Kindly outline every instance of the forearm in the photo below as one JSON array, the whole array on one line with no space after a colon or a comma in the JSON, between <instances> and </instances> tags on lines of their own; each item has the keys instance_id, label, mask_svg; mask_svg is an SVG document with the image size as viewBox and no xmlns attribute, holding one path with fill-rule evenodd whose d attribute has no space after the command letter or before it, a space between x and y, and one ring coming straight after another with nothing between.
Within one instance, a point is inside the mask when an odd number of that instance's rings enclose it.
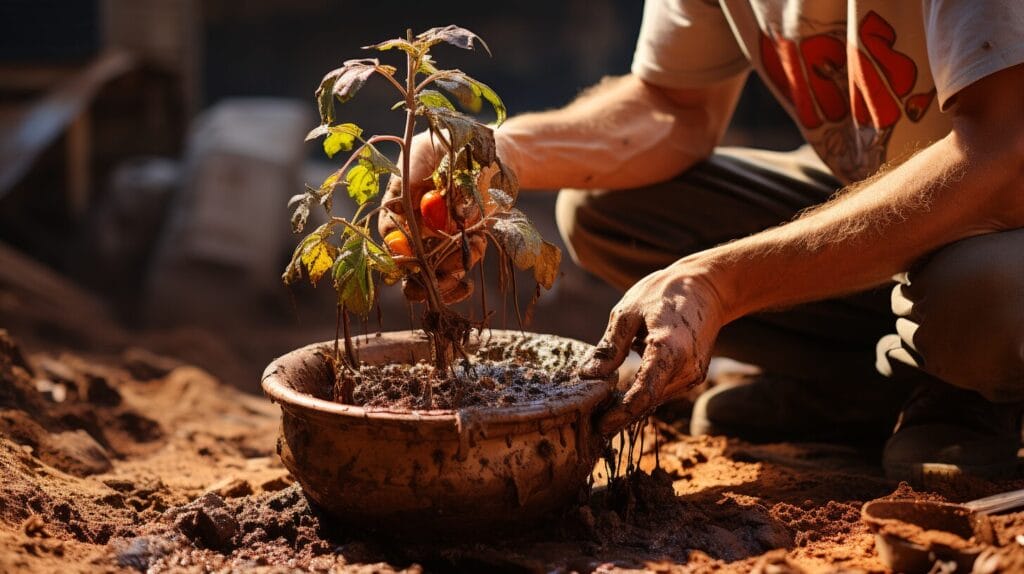
<instances>
[{"instance_id":1,"label":"forearm","mask_svg":"<svg viewBox=\"0 0 1024 574\"><path fill-rule=\"evenodd\" d=\"M969 145L954 132L888 173L851 190L831 202L786 225L681 260L680 265L706 270L721 298L727 321L750 313L845 294L882 283L898 272L906 270L915 260L944 245L967 237L1024 226L1024 204L1021 200L1021 161L1017 148L989 149L983 145Z\"/></svg>"},{"instance_id":2,"label":"forearm","mask_svg":"<svg viewBox=\"0 0 1024 574\"><path fill-rule=\"evenodd\" d=\"M496 131L498 155L516 170L522 187L536 189L581 188L610 189L636 187L668 179L709 155L722 134L734 107L743 78L734 79L699 90L669 94L645 84L631 75L602 82L565 108L513 117Z\"/></svg>"}]
</instances>

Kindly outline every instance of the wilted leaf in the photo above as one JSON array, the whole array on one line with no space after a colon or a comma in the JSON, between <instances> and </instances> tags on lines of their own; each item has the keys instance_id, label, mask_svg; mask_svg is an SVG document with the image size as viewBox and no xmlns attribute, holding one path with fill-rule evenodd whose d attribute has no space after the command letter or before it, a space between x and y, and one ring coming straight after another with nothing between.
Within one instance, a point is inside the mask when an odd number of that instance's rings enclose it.
<instances>
[{"instance_id":1,"label":"wilted leaf","mask_svg":"<svg viewBox=\"0 0 1024 574\"><path fill-rule=\"evenodd\" d=\"M555 280L557 277L561 259L561 250L556 246L546 241L542 241L540 252L534 264L533 271L535 280L546 289L551 289Z\"/></svg>"},{"instance_id":2,"label":"wilted leaf","mask_svg":"<svg viewBox=\"0 0 1024 574\"><path fill-rule=\"evenodd\" d=\"M429 47L441 42L445 42L460 48L470 50L474 48L474 43L478 42L490 56L490 50L486 43L478 36L474 33L464 28L453 25L449 25L444 27L438 27L432 28L420 34L416 37L418 43Z\"/></svg>"},{"instance_id":3,"label":"wilted leaf","mask_svg":"<svg viewBox=\"0 0 1024 574\"><path fill-rule=\"evenodd\" d=\"M304 238L296 248L282 278L286 284L291 284L300 279L304 271L314 286L332 265L338 249L328 241L331 235L334 224L329 222L319 227Z\"/></svg>"},{"instance_id":4,"label":"wilted leaf","mask_svg":"<svg viewBox=\"0 0 1024 574\"><path fill-rule=\"evenodd\" d=\"M302 193L294 196L288 201L288 209L294 209L291 219L292 228L294 233L301 233L305 226L310 212L310 207L313 197L308 193Z\"/></svg>"},{"instance_id":5,"label":"wilted leaf","mask_svg":"<svg viewBox=\"0 0 1024 574\"><path fill-rule=\"evenodd\" d=\"M488 189L490 198L495 204L499 211L507 211L511 209L515 200L504 191L497 188Z\"/></svg>"},{"instance_id":6,"label":"wilted leaf","mask_svg":"<svg viewBox=\"0 0 1024 574\"><path fill-rule=\"evenodd\" d=\"M511 257L514 264L521 269L527 269L533 266L541 255L542 246L543 242L539 233L520 210L514 208L506 212L500 212L493 214L494 221L492 229L492 233L507 254Z\"/></svg>"},{"instance_id":7,"label":"wilted leaf","mask_svg":"<svg viewBox=\"0 0 1024 574\"><path fill-rule=\"evenodd\" d=\"M339 68L333 70L324 76L316 93L321 120L321 124L328 125L334 123L334 103L335 97L341 103L345 103L352 98L370 76L374 73L379 62L375 59L361 59L359 60L348 60Z\"/></svg>"},{"instance_id":8,"label":"wilted leaf","mask_svg":"<svg viewBox=\"0 0 1024 574\"><path fill-rule=\"evenodd\" d=\"M472 148L473 160L482 165L489 165L496 160L496 151L493 132L490 128L463 114L446 108L429 107L424 109L429 121L435 129L448 131L449 142L458 153L462 153L464 148L467 144Z\"/></svg>"},{"instance_id":9,"label":"wilted leaf","mask_svg":"<svg viewBox=\"0 0 1024 574\"><path fill-rule=\"evenodd\" d=\"M362 129L355 124L350 123L327 127L327 136L323 143L323 148L327 156L331 158L340 151L351 151L355 142L362 135Z\"/></svg>"},{"instance_id":10,"label":"wilted leaf","mask_svg":"<svg viewBox=\"0 0 1024 574\"><path fill-rule=\"evenodd\" d=\"M518 178L514 171L508 166L501 161L501 159L496 157L495 161L498 167L498 172L493 175L490 182L490 187L502 190L510 199L510 205L514 202L517 197L520 188Z\"/></svg>"}]
</instances>

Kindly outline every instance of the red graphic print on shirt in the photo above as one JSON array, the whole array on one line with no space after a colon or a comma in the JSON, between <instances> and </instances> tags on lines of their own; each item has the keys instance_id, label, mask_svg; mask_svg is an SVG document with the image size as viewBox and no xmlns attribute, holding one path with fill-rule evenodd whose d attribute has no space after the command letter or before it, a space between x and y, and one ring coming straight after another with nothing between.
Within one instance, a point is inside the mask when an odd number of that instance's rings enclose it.
<instances>
[{"instance_id":1,"label":"red graphic print on shirt","mask_svg":"<svg viewBox=\"0 0 1024 574\"><path fill-rule=\"evenodd\" d=\"M760 48L762 64L771 84L792 107L797 120L805 130L824 128L812 143L831 167L853 179L863 179L876 170L883 161L893 126L905 115L911 122L919 121L935 97L935 90L911 95L918 76L917 64L908 56L895 48L897 38L895 29L874 11L869 11L858 24L857 35L860 46L847 45L845 28L792 40L781 37L773 38L762 34Z\"/></svg>"}]
</instances>

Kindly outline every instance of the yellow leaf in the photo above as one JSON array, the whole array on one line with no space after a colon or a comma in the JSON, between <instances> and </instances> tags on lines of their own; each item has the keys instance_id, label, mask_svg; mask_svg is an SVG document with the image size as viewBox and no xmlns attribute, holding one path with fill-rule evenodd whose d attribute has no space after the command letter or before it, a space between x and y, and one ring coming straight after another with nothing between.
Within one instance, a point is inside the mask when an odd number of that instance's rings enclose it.
<instances>
[{"instance_id":1,"label":"yellow leaf","mask_svg":"<svg viewBox=\"0 0 1024 574\"><path fill-rule=\"evenodd\" d=\"M318 240L311 243L303 252L301 256L301 262L305 267L311 283L315 286L323 275L330 269L333 263L336 249L334 246L322 240Z\"/></svg>"}]
</instances>

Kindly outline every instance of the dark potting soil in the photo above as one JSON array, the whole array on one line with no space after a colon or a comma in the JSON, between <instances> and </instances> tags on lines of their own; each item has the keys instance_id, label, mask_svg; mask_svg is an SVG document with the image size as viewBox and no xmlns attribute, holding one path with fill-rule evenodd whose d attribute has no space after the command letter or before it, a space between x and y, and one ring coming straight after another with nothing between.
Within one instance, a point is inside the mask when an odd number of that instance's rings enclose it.
<instances>
[{"instance_id":1,"label":"dark potting soil","mask_svg":"<svg viewBox=\"0 0 1024 574\"><path fill-rule=\"evenodd\" d=\"M541 336L519 337L513 339L489 340L485 333L479 345L468 349L468 360L461 360L443 373L425 361L414 364L362 365L357 371L344 366L338 368L332 399L345 404L346 387L352 389L352 405L374 408L423 409L455 409L479 406L507 406L548 401L578 393L584 385L593 384L578 377L577 368L586 348L583 344Z\"/></svg>"}]
</instances>

